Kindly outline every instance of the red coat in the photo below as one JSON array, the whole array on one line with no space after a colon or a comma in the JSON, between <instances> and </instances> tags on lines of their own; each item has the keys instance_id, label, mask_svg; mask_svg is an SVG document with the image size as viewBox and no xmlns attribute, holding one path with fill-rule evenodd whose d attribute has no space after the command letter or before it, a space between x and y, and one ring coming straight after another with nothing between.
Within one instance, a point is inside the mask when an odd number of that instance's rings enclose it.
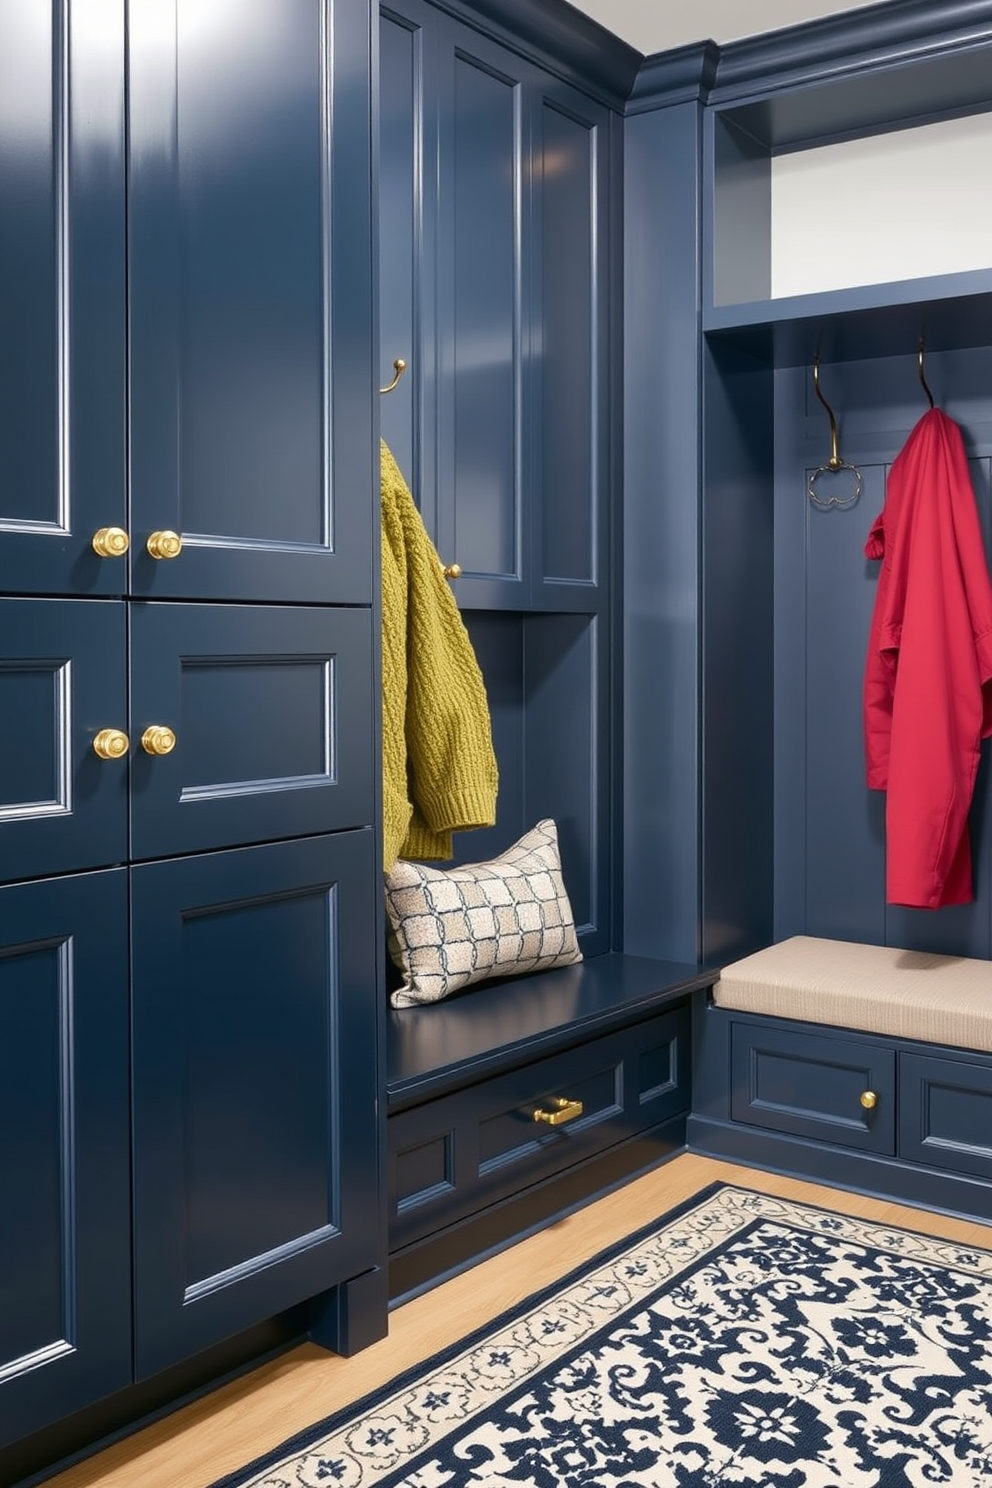
<instances>
[{"instance_id":1,"label":"red coat","mask_svg":"<svg viewBox=\"0 0 992 1488\"><path fill-rule=\"evenodd\" d=\"M886 791L886 899L892 903L932 909L973 899L968 821L982 739L992 734L992 591L975 501L960 430L941 410L930 410L921 418L890 469L884 509L868 537L866 556L883 559L872 618L864 684L864 723L868 786Z\"/></svg>"}]
</instances>

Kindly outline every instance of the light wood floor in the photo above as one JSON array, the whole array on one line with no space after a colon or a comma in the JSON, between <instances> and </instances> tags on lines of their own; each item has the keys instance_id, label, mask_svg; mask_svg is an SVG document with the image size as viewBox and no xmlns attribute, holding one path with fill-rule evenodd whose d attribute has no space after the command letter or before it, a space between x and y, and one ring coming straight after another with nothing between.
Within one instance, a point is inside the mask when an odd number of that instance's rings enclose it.
<instances>
[{"instance_id":1,"label":"light wood floor","mask_svg":"<svg viewBox=\"0 0 992 1488\"><path fill-rule=\"evenodd\" d=\"M51 1488L202 1488L268 1450L307 1425L335 1411L472 1330L719 1178L775 1194L808 1199L845 1212L992 1249L992 1226L958 1220L685 1154L633 1183L392 1312L388 1338L347 1361L306 1344L48 1481Z\"/></svg>"}]
</instances>

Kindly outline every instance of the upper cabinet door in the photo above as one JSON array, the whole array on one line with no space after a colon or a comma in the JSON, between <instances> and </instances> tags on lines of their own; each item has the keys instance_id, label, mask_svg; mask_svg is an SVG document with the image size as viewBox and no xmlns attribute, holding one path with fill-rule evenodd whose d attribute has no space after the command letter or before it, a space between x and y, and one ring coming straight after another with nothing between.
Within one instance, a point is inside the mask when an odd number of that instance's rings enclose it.
<instances>
[{"instance_id":1,"label":"upper cabinet door","mask_svg":"<svg viewBox=\"0 0 992 1488\"><path fill-rule=\"evenodd\" d=\"M389 378L394 357L407 359L409 371L382 403L382 431L404 471L445 566L456 569L455 591L462 607L596 611L609 568L605 557L611 473L611 284L619 268L609 230L616 124L608 108L421 0L392 0L382 12L380 35L380 379Z\"/></svg>"},{"instance_id":2,"label":"upper cabinet door","mask_svg":"<svg viewBox=\"0 0 992 1488\"><path fill-rule=\"evenodd\" d=\"M372 352L370 116L368 94L369 26L361 8L319 0L248 0L234 8L220 0L133 0L129 11L130 137L129 281L131 357L132 592L144 596L369 603L372 591L372 521L378 489L372 433L374 372ZM348 127L334 127L338 99L347 93Z\"/></svg>"},{"instance_id":3,"label":"upper cabinet door","mask_svg":"<svg viewBox=\"0 0 992 1488\"><path fill-rule=\"evenodd\" d=\"M126 568L118 552L126 530L124 128L124 0L71 0L68 5L6 1L0 5L0 591L19 593L110 594L123 592ZM103 558L92 547L94 534L107 527L119 532Z\"/></svg>"},{"instance_id":4,"label":"upper cabinet door","mask_svg":"<svg viewBox=\"0 0 992 1488\"><path fill-rule=\"evenodd\" d=\"M610 232L611 206L609 189L612 128L610 110L555 80L542 77L534 90L532 158L535 333L532 349L531 413L532 419L528 491L536 519L530 531L532 603L541 609L592 610L599 606L598 592L609 582L608 525L611 470L610 278L618 272Z\"/></svg>"}]
</instances>

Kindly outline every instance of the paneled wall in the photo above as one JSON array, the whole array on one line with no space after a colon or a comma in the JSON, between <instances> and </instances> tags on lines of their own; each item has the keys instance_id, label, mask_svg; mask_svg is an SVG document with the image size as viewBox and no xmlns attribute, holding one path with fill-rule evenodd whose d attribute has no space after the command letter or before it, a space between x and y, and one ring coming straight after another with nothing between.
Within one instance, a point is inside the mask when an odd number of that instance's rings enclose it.
<instances>
[{"instance_id":1,"label":"paneled wall","mask_svg":"<svg viewBox=\"0 0 992 1488\"><path fill-rule=\"evenodd\" d=\"M820 385L838 417L841 457L861 468L865 489L854 507L819 511L806 495L808 476L828 458L831 447L827 415L815 396L809 367L784 368L775 373L775 936L803 933L984 957L992 956L992 805L986 744L971 813L975 903L930 912L885 904L885 796L866 789L861 704L868 634L880 565L863 554L868 530L883 505L888 468L928 403L918 378L916 347L910 344L903 355L822 364ZM926 355L925 373L938 405L962 427L988 555L992 533L992 350L981 348Z\"/></svg>"}]
</instances>

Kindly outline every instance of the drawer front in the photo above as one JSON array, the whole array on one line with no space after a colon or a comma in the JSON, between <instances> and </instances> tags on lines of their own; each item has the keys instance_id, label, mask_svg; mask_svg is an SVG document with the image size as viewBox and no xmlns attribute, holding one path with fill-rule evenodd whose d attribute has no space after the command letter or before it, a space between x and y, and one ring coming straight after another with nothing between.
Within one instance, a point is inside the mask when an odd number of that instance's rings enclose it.
<instances>
[{"instance_id":1,"label":"drawer front","mask_svg":"<svg viewBox=\"0 0 992 1488\"><path fill-rule=\"evenodd\" d=\"M900 1158L992 1180L992 1066L972 1064L962 1061L904 1053L900 1055L900 1106L899 1154Z\"/></svg>"},{"instance_id":2,"label":"drawer front","mask_svg":"<svg viewBox=\"0 0 992 1488\"><path fill-rule=\"evenodd\" d=\"M894 1154L895 1110L895 1057L892 1050L833 1036L791 1032L780 1028L734 1022L731 1034L732 1091L731 1110L732 1119L778 1131L886 1155ZM860 1100L867 1091L877 1097L873 1109L865 1109Z\"/></svg>"},{"instance_id":3,"label":"drawer front","mask_svg":"<svg viewBox=\"0 0 992 1488\"><path fill-rule=\"evenodd\" d=\"M510 1196L686 1109L689 1102L689 1009L682 1006L653 1019L391 1116L388 1123L389 1163L390 1250L395 1250ZM581 1102L582 1111L557 1126L535 1118L536 1110L555 1115L557 1101Z\"/></svg>"}]
</instances>

